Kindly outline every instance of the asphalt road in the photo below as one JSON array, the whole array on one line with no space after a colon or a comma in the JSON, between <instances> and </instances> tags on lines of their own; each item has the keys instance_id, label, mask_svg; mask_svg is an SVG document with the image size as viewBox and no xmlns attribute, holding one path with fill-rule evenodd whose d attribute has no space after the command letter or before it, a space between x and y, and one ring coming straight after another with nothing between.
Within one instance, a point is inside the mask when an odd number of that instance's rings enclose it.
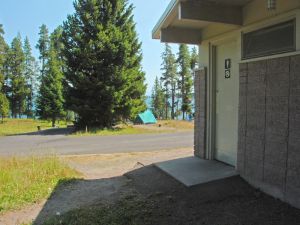
<instances>
[{"instance_id":1,"label":"asphalt road","mask_svg":"<svg viewBox=\"0 0 300 225\"><path fill-rule=\"evenodd\" d=\"M22 155L43 154L75 155L80 154L91 154L110 153L133 152L164 150L180 148L193 148L193 132L181 132L171 133L149 134L131 135L109 136L81 136L83 137L66 136L64 132L56 131L51 131L49 132L44 132L39 134L35 133L31 134L5 137L0 137L0 156Z\"/></svg>"}]
</instances>

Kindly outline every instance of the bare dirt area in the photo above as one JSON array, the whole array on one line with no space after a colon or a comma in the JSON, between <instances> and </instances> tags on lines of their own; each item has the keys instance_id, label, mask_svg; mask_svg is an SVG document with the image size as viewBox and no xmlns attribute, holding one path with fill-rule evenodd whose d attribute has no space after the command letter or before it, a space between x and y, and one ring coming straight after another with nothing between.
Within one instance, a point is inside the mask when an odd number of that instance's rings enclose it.
<instances>
[{"instance_id":1,"label":"bare dirt area","mask_svg":"<svg viewBox=\"0 0 300 225\"><path fill-rule=\"evenodd\" d=\"M111 204L125 195L132 193L133 191L128 184L129 180L124 176L107 179L81 180L74 180L68 184L60 185L59 183L48 199L36 204L27 207L19 211L14 211L6 213L0 217L0 225L14 225L29 224L33 221L36 221L32 224L42 224L48 217L58 216L71 210L95 204Z\"/></svg>"},{"instance_id":2,"label":"bare dirt area","mask_svg":"<svg viewBox=\"0 0 300 225\"><path fill-rule=\"evenodd\" d=\"M135 189L130 184L130 179L122 175L128 172L151 164L156 162L174 159L193 155L191 148L146 152L121 153L111 154L61 156L60 158L85 176L82 180L75 180L66 185L62 185L58 184L54 191L48 199L27 207L21 210L8 212L0 216L0 225L18 225L36 220L34 224L42 224L48 217L60 215L71 210L77 209L82 207L101 203L110 204L114 203L125 195L137 194Z\"/></svg>"},{"instance_id":3,"label":"bare dirt area","mask_svg":"<svg viewBox=\"0 0 300 225\"><path fill-rule=\"evenodd\" d=\"M115 224L126 225L130 224L143 225L272 225L300 225L300 211L253 188L238 176L187 188L152 165L155 162L185 157L192 155L192 149L177 149L169 151L134 153L124 153L77 156L65 156L61 159L84 174L85 178L81 180L75 180L65 185L58 185L48 200L21 212L16 212L6 215L15 218L24 218L18 222L24 222L35 219L34 225L42 224L51 225L80 225ZM7 220L5 225L20 224Z\"/></svg>"},{"instance_id":4,"label":"bare dirt area","mask_svg":"<svg viewBox=\"0 0 300 225\"><path fill-rule=\"evenodd\" d=\"M193 131L194 127L194 122L189 121L177 120L159 120L156 124L138 125L133 125L136 127L148 130L158 131L179 132L189 131Z\"/></svg>"},{"instance_id":5,"label":"bare dirt area","mask_svg":"<svg viewBox=\"0 0 300 225\"><path fill-rule=\"evenodd\" d=\"M193 155L193 150L189 148L182 148L184 149L165 150L149 152L137 152L125 153L105 154L73 156L62 156L63 160L65 160L71 167L84 174L86 179L91 179L108 178L116 176L121 176L125 173L132 170L148 165L158 162L180 158L191 156Z\"/></svg>"},{"instance_id":6,"label":"bare dirt area","mask_svg":"<svg viewBox=\"0 0 300 225\"><path fill-rule=\"evenodd\" d=\"M153 166L148 166L130 172L125 174L131 181L131 185L146 199L145 207L149 207L151 210L149 217L145 216L142 220L144 225L219 225L300 225L300 211L255 189L238 176L195 186L188 188L179 183Z\"/></svg>"}]
</instances>

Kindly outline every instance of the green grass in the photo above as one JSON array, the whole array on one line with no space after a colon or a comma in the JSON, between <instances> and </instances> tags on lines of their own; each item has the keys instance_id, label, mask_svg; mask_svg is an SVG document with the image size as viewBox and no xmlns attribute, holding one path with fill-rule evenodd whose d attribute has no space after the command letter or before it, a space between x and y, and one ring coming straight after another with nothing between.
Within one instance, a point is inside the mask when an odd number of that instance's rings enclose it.
<instances>
[{"instance_id":1,"label":"green grass","mask_svg":"<svg viewBox=\"0 0 300 225\"><path fill-rule=\"evenodd\" d=\"M102 129L98 128L93 128L89 129L87 133L84 131L78 131L72 135L79 136L84 136L97 135L102 136L121 135L130 135L137 134L154 133L158 133L158 131L156 130L146 129L138 127L130 126L122 126L124 127L114 128L107 129L107 128ZM164 130L160 131L163 132L163 131Z\"/></svg>"},{"instance_id":2,"label":"green grass","mask_svg":"<svg viewBox=\"0 0 300 225\"><path fill-rule=\"evenodd\" d=\"M56 156L40 157L31 156L33 157L21 158L0 158L0 214L5 211L9 210L18 209L27 204L34 203L49 196L58 183L62 183L67 182L75 178L80 177L79 173L69 167Z\"/></svg>"},{"instance_id":3,"label":"green grass","mask_svg":"<svg viewBox=\"0 0 300 225\"><path fill-rule=\"evenodd\" d=\"M29 119L5 119L3 123L2 124L0 120L0 136L4 136L20 134L25 133L33 132L37 131L37 126L41 126L41 129L48 129L52 127L52 125L50 121L46 121ZM59 123L59 127L66 127L67 125L66 121L60 121Z\"/></svg>"},{"instance_id":4,"label":"green grass","mask_svg":"<svg viewBox=\"0 0 300 225\"><path fill-rule=\"evenodd\" d=\"M169 129L174 129L174 131L179 130L191 130L195 127L192 122L173 120L164 120L162 121L158 121L158 124L152 125L154 129L147 129L142 127L132 126L127 126L123 125L116 128L107 129L93 128L88 129L88 132L82 131L78 131L72 135L79 136L100 135L104 136L113 135L124 135L152 133L158 133L173 132ZM6 119L3 124L0 121L0 136L6 136L26 133L33 132L37 131L37 126L40 126L42 130L44 129L48 129L52 127L50 121L37 120L29 119ZM60 121L58 125L61 129L68 125L66 121ZM158 129L156 129L160 126L158 125L162 126Z\"/></svg>"},{"instance_id":5,"label":"green grass","mask_svg":"<svg viewBox=\"0 0 300 225\"><path fill-rule=\"evenodd\" d=\"M129 196L112 205L100 205L96 206L86 207L79 209L74 210L60 216L56 216L47 220L43 225L107 225L147 225L154 224L148 219L150 219L153 206L150 201L146 201L135 196Z\"/></svg>"}]
</instances>

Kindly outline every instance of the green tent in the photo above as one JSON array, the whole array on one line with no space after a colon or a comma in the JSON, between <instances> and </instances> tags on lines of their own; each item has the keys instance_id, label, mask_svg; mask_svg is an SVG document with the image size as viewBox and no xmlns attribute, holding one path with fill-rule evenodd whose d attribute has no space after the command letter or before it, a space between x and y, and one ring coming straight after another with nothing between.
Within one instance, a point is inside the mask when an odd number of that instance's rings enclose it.
<instances>
[{"instance_id":1,"label":"green tent","mask_svg":"<svg viewBox=\"0 0 300 225\"><path fill-rule=\"evenodd\" d=\"M157 121L151 110L146 110L145 112L138 114L138 115L135 120L135 124L153 124L157 123Z\"/></svg>"}]
</instances>

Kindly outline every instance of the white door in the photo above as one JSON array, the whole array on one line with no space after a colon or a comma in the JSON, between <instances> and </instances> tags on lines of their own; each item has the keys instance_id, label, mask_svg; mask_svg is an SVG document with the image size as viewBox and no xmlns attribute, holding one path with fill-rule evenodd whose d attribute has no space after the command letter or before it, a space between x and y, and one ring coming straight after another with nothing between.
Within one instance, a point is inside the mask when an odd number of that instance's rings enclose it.
<instances>
[{"instance_id":1,"label":"white door","mask_svg":"<svg viewBox=\"0 0 300 225\"><path fill-rule=\"evenodd\" d=\"M215 55L216 63L215 62L216 70L216 119L215 154L215 158L218 160L234 166L236 165L237 157L238 124L238 110L239 88L239 80L237 58L237 45L235 41L231 41L216 46L216 57Z\"/></svg>"}]
</instances>

